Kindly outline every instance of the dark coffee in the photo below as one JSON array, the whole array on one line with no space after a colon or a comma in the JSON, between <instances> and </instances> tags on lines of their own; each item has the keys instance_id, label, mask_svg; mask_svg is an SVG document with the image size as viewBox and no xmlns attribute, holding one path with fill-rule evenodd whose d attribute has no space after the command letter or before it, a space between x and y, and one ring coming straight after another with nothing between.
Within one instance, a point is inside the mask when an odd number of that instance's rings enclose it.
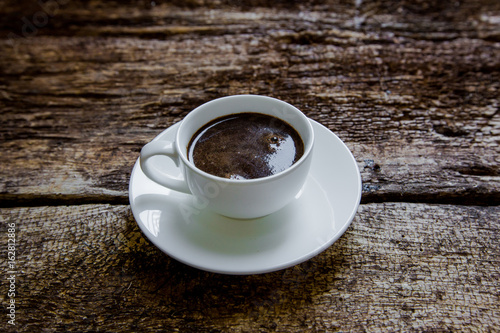
<instances>
[{"instance_id":1,"label":"dark coffee","mask_svg":"<svg viewBox=\"0 0 500 333\"><path fill-rule=\"evenodd\" d=\"M196 132L191 139L188 148L188 157L199 169L216 176L233 179L251 179L269 176L280 172L292 166L304 154L304 144L296 130L285 122L275 117L258 113L246 112L221 117L214 120L205 125Z\"/></svg>"}]
</instances>

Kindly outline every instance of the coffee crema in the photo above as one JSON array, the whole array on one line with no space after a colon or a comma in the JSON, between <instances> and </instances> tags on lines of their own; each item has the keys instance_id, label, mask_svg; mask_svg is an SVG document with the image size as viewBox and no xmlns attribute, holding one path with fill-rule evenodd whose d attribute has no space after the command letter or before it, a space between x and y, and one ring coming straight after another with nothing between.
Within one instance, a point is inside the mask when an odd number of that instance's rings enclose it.
<instances>
[{"instance_id":1,"label":"coffee crema","mask_svg":"<svg viewBox=\"0 0 500 333\"><path fill-rule=\"evenodd\" d=\"M188 146L188 159L199 169L216 176L232 179L254 179L273 175L287 169L300 159L304 152L304 144L298 132L286 122L275 117L263 114L251 112L245 112L224 116L211 121L198 130L191 139Z\"/></svg>"}]
</instances>

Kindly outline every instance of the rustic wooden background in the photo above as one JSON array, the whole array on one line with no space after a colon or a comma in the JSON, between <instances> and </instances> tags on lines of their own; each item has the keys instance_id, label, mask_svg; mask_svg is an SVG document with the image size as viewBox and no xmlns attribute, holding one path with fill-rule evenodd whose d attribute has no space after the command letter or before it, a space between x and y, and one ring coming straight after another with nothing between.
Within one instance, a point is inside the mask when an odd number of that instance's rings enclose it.
<instances>
[{"instance_id":1,"label":"rustic wooden background","mask_svg":"<svg viewBox=\"0 0 500 333\"><path fill-rule=\"evenodd\" d=\"M16 326L7 324L8 287L7 272L0 276L1 331L33 332L78 331L163 331L246 332L335 331L500 332L500 147L500 2L496 0L365 1L361 0L249 1L93 1L71 0L26 1L0 0L0 203L2 272L8 271L7 248L8 223L16 223ZM213 98L240 93L262 94L284 99L336 133L352 149L363 178L363 202L349 230L328 250L301 265L273 273L248 276L227 276L199 271L168 258L142 236L130 211L127 188L130 172L142 146L195 107Z\"/></svg>"}]
</instances>

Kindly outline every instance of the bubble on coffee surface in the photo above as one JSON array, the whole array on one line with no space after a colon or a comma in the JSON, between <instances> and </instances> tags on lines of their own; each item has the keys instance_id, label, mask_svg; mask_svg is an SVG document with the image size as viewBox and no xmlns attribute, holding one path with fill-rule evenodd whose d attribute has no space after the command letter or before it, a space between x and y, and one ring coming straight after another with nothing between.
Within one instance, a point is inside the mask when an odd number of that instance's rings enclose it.
<instances>
[{"instance_id":1,"label":"bubble on coffee surface","mask_svg":"<svg viewBox=\"0 0 500 333\"><path fill-rule=\"evenodd\" d=\"M293 165L303 154L304 148L303 143L298 133L288 124L274 117L262 114L248 112L221 117L207 124L197 131L191 140L188 149L188 158L199 168L204 171L217 176L232 179L251 179L269 176L281 172Z\"/></svg>"}]
</instances>

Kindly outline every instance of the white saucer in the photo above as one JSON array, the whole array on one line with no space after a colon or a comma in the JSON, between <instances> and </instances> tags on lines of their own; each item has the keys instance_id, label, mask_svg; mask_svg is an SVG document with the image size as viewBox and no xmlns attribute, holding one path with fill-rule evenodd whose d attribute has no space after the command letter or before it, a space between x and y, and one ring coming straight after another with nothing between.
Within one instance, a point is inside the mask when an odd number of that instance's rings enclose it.
<instances>
[{"instance_id":1,"label":"white saucer","mask_svg":"<svg viewBox=\"0 0 500 333\"><path fill-rule=\"evenodd\" d=\"M311 120L315 134L315 143L310 174L303 189L290 204L279 211L265 217L252 220L235 220L204 210L198 210L192 196L164 188L150 180L144 175L137 160L131 175L129 190L130 203L135 218L141 230L151 242L168 255L188 265L208 271L229 274L255 274L280 270L303 262L315 256L330 246L343 234L350 224L357 210L361 196L361 178L356 162L348 148L335 134L317 122ZM180 122L163 131L156 139L173 139ZM168 164L168 168L175 168L174 164L164 157L158 155L152 163Z\"/></svg>"}]
</instances>

